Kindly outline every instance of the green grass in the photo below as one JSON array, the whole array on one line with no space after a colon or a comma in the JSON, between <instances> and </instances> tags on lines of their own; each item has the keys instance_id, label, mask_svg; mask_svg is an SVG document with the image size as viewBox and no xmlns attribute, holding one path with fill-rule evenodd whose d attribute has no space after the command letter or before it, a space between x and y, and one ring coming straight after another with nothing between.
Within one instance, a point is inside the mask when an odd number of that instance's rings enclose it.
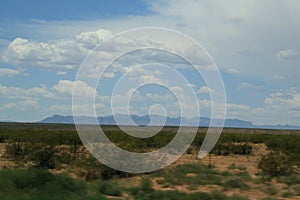
<instances>
[{"instance_id":1,"label":"green grass","mask_svg":"<svg viewBox=\"0 0 300 200\"><path fill-rule=\"evenodd\" d=\"M234 163L232 163L228 168L228 170L233 170L237 169L243 171L245 171L247 168L244 166L238 166Z\"/></svg>"},{"instance_id":2,"label":"green grass","mask_svg":"<svg viewBox=\"0 0 300 200\"><path fill-rule=\"evenodd\" d=\"M96 181L98 192L105 195L114 196L121 196L122 194L122 190L118 185L111 182L105 181L98 181L97 183Z\"/></svg>"},{"instance_id":3,"label":"green grass","mask_svg":"<svg viewBox=\"0 0 300 200\"><path fill-rule=\"evenodd\" d=\"M231 196L227 196L224 194L215 191L211 193L200 192L190 193L184 193L176 191L154 191L146 194L140 195L139 195L134 198L137 200L147 200L151 199L168 200L197 200L201 199L206 200L247 200L247 198L236 195Z\"/></svg>"},{"instance_id":4,"label":"green grass","mask_svg":"<svg viewBox=\"0 0 300 200\"><path fill-rule=\"evenodd\" d=\"M161 170L152 174L152 176L159 177L163 177L163 179L159 181L162 185L167 183L174 186L175 185L182 185L186 184L191 185L222 185L222 173L220 173L204 165L198 164L183 164L171 169L167 169ZM189 174L194 174L191 176L187 175Z\"/></svg>"},{"instance_id":5,"label":"green grass","mask_svg":"<svg viewBox=\"0 0 300 200\"><path fill-rule=\"evenodd\" d=\"M4 170L0 171L0 199L4 199L8 200L12 199L16 200L20 199L25 200L36 200L34 199L46 200L50 199L55 200L73 199L77 200L90 199L106 199L101 195L96 196L89 194L86 189L86 185L84 182L73 179L66 175L62 174L55 175L45 170L33 168L28 169L24 169Z\"/></svg>"}]
</instances>

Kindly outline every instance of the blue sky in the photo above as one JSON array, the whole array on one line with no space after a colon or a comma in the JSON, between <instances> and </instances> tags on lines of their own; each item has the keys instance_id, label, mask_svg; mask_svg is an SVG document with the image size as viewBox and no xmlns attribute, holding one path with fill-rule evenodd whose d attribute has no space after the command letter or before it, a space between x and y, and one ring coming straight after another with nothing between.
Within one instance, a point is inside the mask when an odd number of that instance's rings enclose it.
<instances>
[{"instance_id":1,"label":"blue sky","mask_svg":"<svg viewBox=\"0 0 300 200\"><path fill-rule=\"evenodd\" d=\"M13 1L1 1L0 14L0 120L35 121L54 114L72 115L72 91L78 69L85 57L99 44L112 35L130 29L150 26L167 28L179 31L191 37L203 45L218 67L223 78L227 99L227 118L237 118L251 121L257 124L289 124L300 125L300 81L299 77L300 57L300 2L296 0L278 1L246 1L234 0L229 2L219 1L178 1L158 0L150 2L146 1L84 1L76 3L72 1ZM110 115L110 99L113 87L126 70L133 69L143 58L173 66L176 59L170 55L146 57L149 53L145 51L138 56L127 57L111 68L109 72L98 88L97 105L97 115ZM132 114L147 114L149 106L159 104L165 106L168 116L179 116L176 98L168 91L158 87L145 87L133 95L131 109ZM197 96L202 116L210 116L209 92L217 92L207 86L202 79L187 68L175 68L188 79ZM163 78L171 83L174 79L167 75L161 76L159 69L156 74L149 67L132 74L132 77L160 82L164 82ZM86 95L90 89L89 83L81 83ZM113 47L121 47L122 43L115 42ZM119 102L120 110L122 113L123 102ZM179 41L174 41L183 46Z\"/></svg>"}]
</instances>

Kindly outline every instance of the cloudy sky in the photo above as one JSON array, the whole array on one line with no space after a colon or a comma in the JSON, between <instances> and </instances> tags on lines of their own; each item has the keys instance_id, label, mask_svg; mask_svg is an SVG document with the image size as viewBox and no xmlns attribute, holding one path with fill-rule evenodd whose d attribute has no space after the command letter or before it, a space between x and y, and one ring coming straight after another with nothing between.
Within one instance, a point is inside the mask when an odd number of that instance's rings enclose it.
<instances>
[{"instance_id":1,"label":"cloudy sky","mask_svg":"<svg viewBox=\"0 0 300 200\"><path fill-rule=\"evenodd\" d=\"M201 65L204 71L208 69L213 60L222 75L227 97L227 118L237 118L251 121L257 124L287 124L300 125L300 38L300 2L296 0L279 1L279 0L252 1L234 0L229 2L220 0L178 1L159 0L150 2L146 1L102 1L90 0L75 4L72 0L62 1L20 1L1 1L0 14L0 120L29 121L36 121L55 114L72 115L72 93L75 82L80 89L80 94L87 96L94 94L93 87L87 82L76 80L78 70L85 58L97 46L115 34L131 29L145 27L160 27L176 30L192 38L204 47L212 59L210 64L204 56ZM135 92L129 87L124 89L125 93L115 94L118 98L114 106L120 108L116 111L122 113L123 104L122 100L131 95L131 114L144 114L150 111L159 114L167 114L174 117L180 114L179 103L172 91L176 91L184 96L185 87L192 88L196 94L200 109L201 116L210 116L211 99L208 93L219 93L214 89L209 87L179 58L169 53L151 50L133 52L119 58L105 73L97 88L95 107L98 115L111 115L110 104L114 86L125 73L127 83L136 79L141 83L154 82L160 84L170 84L171 88L152 86L141 88ZM129 46L154 45L152 38L140 38L120 39L108 42L104 48L99 59L104 62L111 59L111 52L121 52ZM177 80L160 66L150 65L141 68L137 67L148 62L158 62L174 68L188 80L190 84L171 85ZM180 52L196 57L204 55L194 55L194 49L187 50L181 40L174 40ZM188 98L181 105L193 116L194 109ZM98 65L103 68L100 61ZM86 106L82 105L82 111Z\"/></svg>"}]
</instances>

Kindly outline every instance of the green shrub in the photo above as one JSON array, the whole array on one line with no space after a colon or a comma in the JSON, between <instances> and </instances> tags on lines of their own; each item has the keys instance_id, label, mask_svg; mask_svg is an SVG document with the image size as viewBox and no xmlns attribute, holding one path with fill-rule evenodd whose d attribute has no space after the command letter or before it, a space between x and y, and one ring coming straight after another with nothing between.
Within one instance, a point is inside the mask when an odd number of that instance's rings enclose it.
<instances>
[{"instance_id":1,"label":"green shrub","mask_svg":"<svg viewBox=\"0 0 300 200\"><path fill-rule=\"evenodd\" d=\"M81 200L88 199L92 200L101 199L105 199L100 195L90 195L86 190L86 185L84 182L76 180L64 174L58 174L54 175L46 170L34 168L25 169L5 170L0 171L0 199L10 200L8 199L17 200L39 200L37 199L46 200L65 200L70 199Z\"/></svg>"},{"instance_id":2,"label":"green shrub","mask_svg":"<svg viewBox=\"0 0 300 200\"><path fill-rule=\"evenodd\" d=\"M298 185L294 187L293 187L295 194L295 195L300 196L300 186Z\"/></svg>"},{"instance_id":3,"label":"green shrub","mask_svg":"<svg viewBox=\"0 0 300 200\"><path fill-rule=\"evenodd\" d=\"M284 176L289 175L293 173L293 165L289 162L288 157L284 154L280 152L270 152L270 153L264 156L263 155L261 159L259 162L258 166L262 171L265 174L272 176Z\"/></svg>"},{"instance_id":4,"label":"green shrub","mask_svg":"<svg viewBox=\"0 0 300 200\"><path fill-rule=\"evenodd\" d=\"M116 184L110 182L104 181L100 181L96 183L97 185L98 190L101 194L113 196L121 196L122 192L121 188Z\"/></svg>"},{"instance_id":5,"label":"green shrub","mask_svg":"<svg viewBox=\"0 0 300 200\"><path fill-rule=\"evenodd\" d=\"M281 194L282 197L287 198L292 197L295 195L289 190L285 191Z\"/></svg>"},{"instance_id":6,"label":"green shrub","mask_svg":"<svg viewBox=\"0 0 300 200\"><path fill-rule=\"evenodd\" d=\"M276 195L277 194L277 190L273 185L269 185L266 189L267 189L267 193L270 195Z\"/></svg>"},{"instance_id":7,"label":"green shrub","mask_svg":"<svg viewBox=\"0 0 300 200\"><path fill-rule=\"evenodd\" d=\"M292 186L290 185L300 184L300 177L298 175L294 174L287 176L278 177L278 182L288 184L286 185Z\"/></svg>"},{"instance_id":8,"label":"green shrub","mask_svg":"<svg viewBox=\"0 0 300 200\"><path fill-rule=\"evenodd\" d=\"M122 178L133 176L133 174L128 173L107 167L103 165L101 170L101 178L105 180L112 179L113 177L117 177Z\"/></svg>"},{"instance_id":9,"label":"green shrub","mask_svg":"<svg viewBox=\"0 0 300 200\"><path fill-rule=\"evenodd\" d=\"M230 178L224 182L225 189L226 188L234 188L243 189L247 189L250 187L245 183L244 183L240 177L234 177Z\"/></svg>"},{"instance_id":10,"label":"green shrub","mask_svg":"<svg viewBox=\"0 0 300 200\"><path fill-rule=\"evenodd\" d=\"M226 156L229 155L250 155L252 150L252 146L250 144L246 143L239 143L239 144L228 142L230 143L225 143L219 142L214 148L212 152L213 154Z\"/></svg>"},{"instance_id":11,"label":"green shrub","mask_svg":"<svg viewBox=\"0 0 300 200\"><path fill-rule=\"evenodd\" d=\"M144 178L142 181L140 186L138 187L133 188L129 188L128 190L132 195L137 196L146 196L146 195L154 192L154 189L152 188L152 184L149 179Z\"/></svg>"},{"instance_id":12,"label":"green shrub","mask_svg":"<svg viewBox=\"0 0 300 200\"><path fill-rule=\"evenodd\" d=\"M143 191L145 193L149 193L154 191L152 187L152 185L151 181L147 179L143 179L141 185L141 189L140 187L141 191Z\"/></svg>"},{"instance_id":13,"label":"green shrub","mask_svg":"<svg viewBox=\"0 0 300 200\"><path fill-rule=\"evenodd\" d=\"M259 200L278 200L278 198L272 197L264 197Z\"/></svg>"},{"instance_id":14,"label":"green shrub","mask_svg":"<svg viewBox=\"0 0 300 200\"><path fill-rule=\"evenodd\" d=\"M29 147L30 146L26 143L18 142L10 142L6 145L5 150L4 154L5 156L6 157L12 159L16 161L20 161L22 160L24 161L26 157L29 153L30 152Z\"/></svg>"},{"instance_id":15,"label":"green shrub","mask_svg":"<svg viewBox=\"0 0 300 200\"><path fill-rule=\"evenodd\" d=\"M146 194L135 195L135 199L142 200L156 199L169 200L197 200L201 199L206 200L246 200L247 198L242 197L235 195L231 196L227 196L217 191L213 191L212 193L198 192L188 193L184 193L177 191L158 191L156 190L150 193Z\"/></svg>"},{"instance_id":16,"label":"green shrub","mask_svg":"<svg viewBox=\"0 0 300 200\"><path fill-rule=\"evenodd\" d=\"M35 164L36 167L48 169L54 169L56 165L55 159L56 153L56 152L55 148L47 145L35 145L36 151L32 152L31 159Z\"/></svg>"}]
</instances>

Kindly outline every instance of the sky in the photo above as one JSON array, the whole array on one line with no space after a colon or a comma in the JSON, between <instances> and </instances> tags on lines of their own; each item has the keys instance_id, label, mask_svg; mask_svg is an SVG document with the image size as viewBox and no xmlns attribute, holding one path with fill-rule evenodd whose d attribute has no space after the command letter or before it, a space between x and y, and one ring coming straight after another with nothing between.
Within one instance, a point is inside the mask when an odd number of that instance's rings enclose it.
<instances>
[{"instance_id":1,"label":"sky","mask_svg":"<svg viewBox=\"0 0 300 200\"><path fill-rule=\"evenodd\" d=\"M38 121L53 114L72 115L72 94L74 84L78 86L80 95L92 96L96 90L95 105L97 116L111 115L111 98L115 99L113 107L116 113L126 113L124 102L130 97L130 113L141 115L151 112L176 117L184 113L184 117L194 117L197 108L193 107L194 101L198 103L201 116L206 117L211 115L211 105L216 105L216 110L224 105L227 110L227 118L234 118L251 121L256 124L281 124L300 125L300 39L300 2L296 0L277 0L253 1L233 0L229 2L218 0L181 1L177 0L133 1L112 0L62 1L55 0L49 1L29 1L3 0L0 9L0 121ZM186 60L171 53L157 49L139 50L123 55L108 67L103 65L114 55L140 45L160 46L175 45L174 49L181 55L201 60L199 67L205 73L210 73L212 65L216 66L222 78L227 99L225 103L212 100L213 95L219 96L217 89L208 86L203 77L199 76ZM143 27L159 27L177 31L195 40L203 49L199 52L182 40L177 40L164 34L160 35L162 39L159 44L145 32L138 37L114 36L127 30ZM88 73L99 77L96 72L106 69L105 73L95 90L88 79L78 80L78 72L86 57L95 51L99 53L97 69ZM169 72L162 65L169 66L181 74L189 83L185 84ZM113 93L119 79L122 79L123 90L117 94ZM193 90L197 100L184 93L189 89ZM80 108L83 114L89 115L86 105L82 104ZM135 80L146 86L133 90L138 86L130 83ZM94 49L100 45L102 49ZM180 103L180 95L184 100Z\"/></svg>"}]
</instances>

